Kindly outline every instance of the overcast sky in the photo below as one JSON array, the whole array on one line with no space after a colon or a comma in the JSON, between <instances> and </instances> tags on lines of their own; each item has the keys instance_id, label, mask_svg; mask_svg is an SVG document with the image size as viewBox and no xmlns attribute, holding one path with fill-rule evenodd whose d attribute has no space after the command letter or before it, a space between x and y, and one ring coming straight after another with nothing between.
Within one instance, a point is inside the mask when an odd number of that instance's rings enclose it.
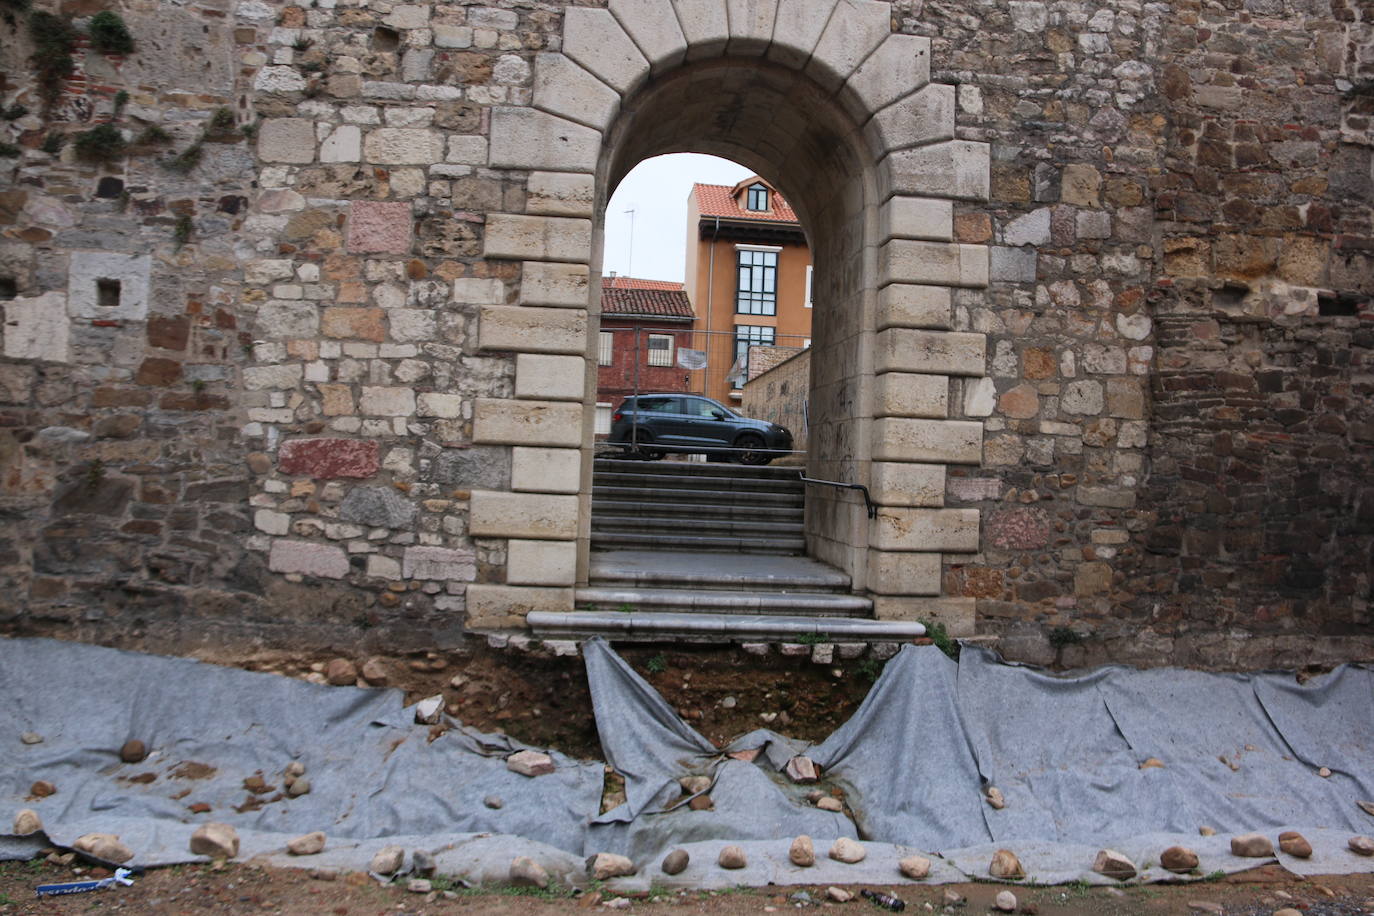
<instances>
[{"instance_id":1,"label":"overcast sky","mask_svg":"<svg viewBox=\"0 0 1374 916\"><path fill-rule=\"evenodd\" d=\"M680 282L684 280L688 199L693 183L733 185L753 173L731 161L706 155L685 153L665 155L643 161L628 174L615 191L606 211L603 275L615 270L617 275ZM632 239L631 230L630 209L634 209Z\"/></svg>"}]
</instances>

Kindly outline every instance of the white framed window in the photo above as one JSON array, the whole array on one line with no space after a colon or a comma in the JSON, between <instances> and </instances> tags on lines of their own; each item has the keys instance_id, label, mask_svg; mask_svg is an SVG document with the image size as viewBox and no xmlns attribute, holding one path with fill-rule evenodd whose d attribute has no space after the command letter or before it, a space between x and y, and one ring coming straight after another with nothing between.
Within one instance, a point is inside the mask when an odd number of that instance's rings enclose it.
<instances>
[{"instance_id":1,"label":"white framed window","mask_svg":"<svg viewBox=\"0 0 1374 916\"><path fill-rule=\"evenodd\" d=\"M803 348L810 348L812 343L812 338L804 338L803 344Z\"/></svg>"},{"instance_id":2,"label":"white framed window","mask_svg":"<svg viewBox=\"0 0 1374 916\"><path fill-rule=\"evenodd\" d=\"M671 335L650 333L647 337L647 366L668 367L673 366L673 339Z\"/></svg>"},{"instance_id":3,"label":"white framed window","mask_svg":"<svg viewBox=\"0 0 1374 916\"><path fill-rule=\"evenodd\" d=\"M813 266L808 264L806 268L805 279L805 308L809 309L813 307L812 289L813 271Z\"/></svg>"},{"instance_id":4,"label":"white framed window","mask_svg":"<svg viewBox=\"0 0 1374 916\"><path fill-rule=\"evenodd\" d=\"M612 404L608 402L597 402L596 407L594 434L599 435L609 435L612 424Z\"/></svg>"},{"instance_id":5,"label":"white framed window","mask_svg":"<svg viewBox=\"0 0 1374 916\"><path fill-rule=\"evenodd\" d=\"M613 341L614 337L613 332L607 331L601 331L599 335L598 366L609 366L613 364Z\"/></svg>"}]
</instances>

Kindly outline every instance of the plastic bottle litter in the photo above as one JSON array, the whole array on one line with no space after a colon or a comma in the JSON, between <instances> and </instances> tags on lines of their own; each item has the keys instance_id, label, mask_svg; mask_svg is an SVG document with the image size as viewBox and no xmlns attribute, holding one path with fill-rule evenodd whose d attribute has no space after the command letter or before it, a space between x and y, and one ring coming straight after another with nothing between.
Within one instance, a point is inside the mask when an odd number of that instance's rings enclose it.
<instances>
[{"instance_id":1,"label":"plastic bottle litter","mask_svg":"<svg viewBox=\"0 0 1374 916\"><path fill-rule=\"evenodd\" d=\"M131 869L120 868L115 871L113 876L97 880L92 880L43 885L36 886L36 896L55 896L82 893L112 887L118 885L130 886L134 883L131 877Z\"/></svg>"},{"instance_id":2,"label":"plastic bottle litter","mask_svg":"<svg viewBox=\"0 0 1374 916\"><path fill-rule=\"evenodd\" d=\"M895 896L879 892L864 889L860 891L860 895L877 905L894 912L903 912L906 907L905 901Z\"/></svg>"}]
</instances>

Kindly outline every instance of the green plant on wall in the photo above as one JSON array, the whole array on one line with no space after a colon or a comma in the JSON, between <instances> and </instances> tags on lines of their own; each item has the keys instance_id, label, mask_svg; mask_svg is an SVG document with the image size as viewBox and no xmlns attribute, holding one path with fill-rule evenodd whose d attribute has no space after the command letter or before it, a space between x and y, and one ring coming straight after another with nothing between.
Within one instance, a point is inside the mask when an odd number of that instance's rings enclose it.
<instances>
[{"instance_id":1,"label":"green plant on wall","mask_svg":"<svg viewBox=\"0 0 1374 916\"><path fill-rule=\"evenodd\" d=\"M157 125L150 125L146 127L135 137L134 144L140 146L152 145L169 142L172 138L170 134L164 129Z\"/></svg>"},{"instance_id":2,"label":"green plant on wall","mask_svg":"<svg viewBox=\"0 0 1374 916\"><path fill-rule=\"evenodd\" d=\"M0 141L0 158L11 158L20 156L22 151L17 145L8 142Z\"/></svg>"},{"instance_id":3,"label":"green plant on wall","mask_svg":"<svg viewBox=\"0 0 1374 916\"><path fill-rule=\"evenodd\" d=\"M130 54L134 48L133 38L122 18L117 13L110 11L102 11L93 16L86 27L92 46L103 54Z\"/></svg>"},{"instance_id":4,"label":"green plant on wall","mask_svg":"<svg viewBox=\"0 0 1374 916\"><path fill-rule=\"evenodd\" d=\"M102 124L74 136L73 145L78 157L85 161L108 164L117 160L125 154L127 143L119 129L110 124Z\"/></svg>"},{"instance_id":5,"label":"green plant on wall","mask_svg":"<svg viewBox=\"0 0 1374 916\"><path fill-rule=\"evenodd\" d=\"M44 138L40 148L45 153L52 155L58 155L65 144L65 137L61 134L55 131L50 131Z\"/></svg>"},{"instance_id":6,"label":"green plant on wall","mask_svg":"<svg viewBox=\"0 0 1374 916\"><path fill-rule=\"evenodd\" d=\"M164 168L175 173L184 175L194 170L201 160L203 153L203 147L201 141L197 141L179 154L171 158L161 161Z\"/></svg>"},{"instance_id":7,"label":"green plant on wall","mask_svg":"<svg viewBox=\"0 0 1374 916\"><path fill-rule=\"evenodd\" d=\"M182 215L176 221L173 235L176 247L178 250L188 243L193 233L193 221L189 215Z\"/></svg>"},{"instance_id":8,"label":"green plant on wall","mask_svg":"<svg viewBox=\"0 0 1374 916\"><path fill-rule=\"evenodd\" d=\"M42 11L35 11L30 14L28 21L29 32L35 46L31 59L34 69L39 92L47 105L52 106L61 95L63 81L73 72L74 64L72 53L78 35L68 21L56 15Z\"/></svg>"},{"instance_id":9,"label":"green plant on wall","mask_svg":"<svg viewBox=\"0 0 1374 916\"><path fill-rule=\"evenodd\" d=\"M941 622L920 621L926 626L928 636L936 647L953 660L958 661L960 655L961 645L948 635L945 625Z\"/></svg>"},{"instance_id":10,"label":"green plant on wall","mask_svg":"<svg viewBox=\"0 0 1374 916\"><path fill-rule=\"evenodd\" d=\"M225 132L232 131L235 126L235 117L232 110L227 107L220 107L214 111L209 120L207 131L218 132Z\"/></svg>"}]
</instances>

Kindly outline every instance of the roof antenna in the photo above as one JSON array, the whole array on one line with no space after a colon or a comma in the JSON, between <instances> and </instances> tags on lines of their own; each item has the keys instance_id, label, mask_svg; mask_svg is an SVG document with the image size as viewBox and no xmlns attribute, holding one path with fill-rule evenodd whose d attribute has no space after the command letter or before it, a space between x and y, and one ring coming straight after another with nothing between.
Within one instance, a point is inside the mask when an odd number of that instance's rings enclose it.
<instances>
[{"instance_id":1,"label":"roof antenna","mask_svg":"<svg viewBox=\"0 0 1374 916\"><path fill-rule=\"evenodd\" d=\"M626 277L633 277L633 244L634 222L635 209L631 208L622 212L629 214L630 220L629 245L629 250L628 265L626 273Z\"/></svg>"}]
</instances>

